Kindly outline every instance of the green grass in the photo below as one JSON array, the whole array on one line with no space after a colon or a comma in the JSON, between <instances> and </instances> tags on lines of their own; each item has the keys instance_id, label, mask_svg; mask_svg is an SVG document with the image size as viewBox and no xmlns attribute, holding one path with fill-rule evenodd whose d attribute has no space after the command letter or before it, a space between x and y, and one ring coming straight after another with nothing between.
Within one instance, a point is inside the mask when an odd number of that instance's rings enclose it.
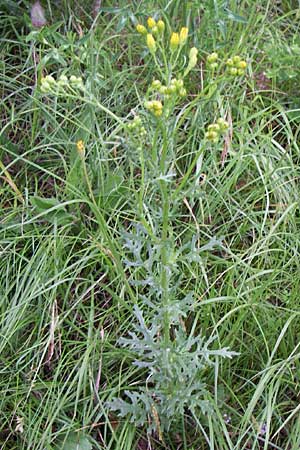
<instances>
[{"instance_id":1,"label":"green grass","mask_svg":"<svg viewBox=\"0 0 300 450\"><path fill-rule=\"evenodd\" d=\"M29 17L30 1L0 1L1 46L0 217L0 450L88 449L137 450L149 449L220 450L268 449L295 450L300 449L300 341L299 162L300 99L299 94L299 3L291 1L228 1L228 13L221 8L222 1L138 1L102 2L103 11L93 20L91 2L68 1L44 2L50 24L39 33L31 29ZM147 436L145 427L139 427L109 411L106 401L145 384L145 371L133 365L132 352L118 345L117 340L132 331L134 304L142 305L139 288L130 282L144 279L143 269L125 267L124 260L129 257L123 244L123 232L140 219L141 204L148 208L146 223L156 223L156 187L140 175L140 164L120 124L142 110L146 91L157 72L133 26L133 17L144 23L149 14L164 18L175 28L188 24L190 31L189 45L199 48L199 63L187 82L188 97L177 108L178 119L171 134L177 181L170 223L176 250L189 243L197 232L201 247L214 237L222 240L222 247L202 253L200 262L180 261L180 299L193 290L195 300L194 311L185 321L185 326L196 334L216 335L215 349L227 347L240 354L231 359L219 359L203 372L214 411L213 415L194 415L186 408L184 416L172 425L161 443L158 434ZM195 95L212 83L206 72L205 57L216 50L222 60L236 53L248 60L247 76L232 83L219 82L223 87L199 100ZM41 95L35 84L45 74L62 74L82 76L89 86L90 99L74 95L61 99ZM232 118L233 138L223 165L221 159L222 145L203 148L205 127L221 115ZM78 158L75 143L81 138L86 144L86 171ZM204 180L191 191L195 158L201 154L197 161ZM154 131L148 118L145 143L150 153ZM145 310L146 320L151 321L150 310Z\"/></svg>"}]
</instances>

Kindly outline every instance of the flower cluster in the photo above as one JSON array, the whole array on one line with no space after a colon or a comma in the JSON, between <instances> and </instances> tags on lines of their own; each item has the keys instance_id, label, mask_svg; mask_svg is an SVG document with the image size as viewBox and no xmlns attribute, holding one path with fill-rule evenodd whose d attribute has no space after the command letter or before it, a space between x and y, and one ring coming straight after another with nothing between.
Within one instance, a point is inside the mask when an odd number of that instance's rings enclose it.
<instances>
[{"instance_id":1,"label":"flower cluster","mask_svg":"<svg viewBox=\"0 0 300 450\"><path fill-rule=\"evenodd\" d=\"M143 25L139 23L136 27L137 32L142 35L146 36L146 43L149 50L153 55L156 52L157 48L156 42L154 36L158 37L158 38L163 36L165 28L165 23L161 20L155 21L154 18L150 17L147 19L147 23L148 29Z\"/></svg>"},{"instance_id":2,"label":"flower cluster","mask_svg":"<svg viewBox=\"0 0 300 450\"><path fill-rule=\"evenodd\" d=\"M244 75L247 65L246 61L242 60L240 56L236 55L226 61L226 64L228 68L230 75L236 76L240 76Z\"/></svg>"},{"instance_id":3,"label":"flower cluster","mask_svg":"<svg viewBox=\"0 0 300 450\"><path fill-rule=\"evenodd\" d=\"M77 77L73 75L68 78L67 76L63 75L60 76L57 81L52 75L46 75L48 76L42 78L41 81L40 88L41 86L41 92L46 93L51 93L56 92L62 89L71 88L73 88L83 90L84 86L83 81L81 77Z\"/></svg>"},{"instance_id":4,"label":"flower cluster","mask_svg":"<svg viewBox=\"0 0 300 450\"><path fill-rule=\"evenodd\" d=\"M179 33L177 32L172 32L170 40L170 47L171 51L175 51L178 47L182 46L186 43L188 36L188 28L186 27L182 27Z\"/></svg>"},{"instance_id":5,"label":"flower cluster","mask_svg":"<svg viewBox=\"0 0 300 450\"><path fill-rule=\"evenodd\" d=\"M158 20L157 23L154 18L150 17L147 20L147 24L149 31L144 25L140 24L136 25L136 29L139 34L146 35L150 32L157 36L163 34L165 29L165 24L162 20Z\"/></svg>"},{"instance_id":6,"label":"flower cluster","mask_svg":"<svg viewBox=\"0 0 300 450\"><path fill-rule=\"evenodd\" d=\"M146 44L151 54L155 54L157 48L157 44L155 38L160 39L164 34L165 29L165 25L164 21L160 19L156 22L152 16L147 19L147 24L148 30L143 24L137 24L136 29L138 33L146 37ZM169 43L171 53L182 47L187 41L189 31L187 27L182 27L179 32L172 32Z\"/></svg>"},{"instance_id":7,"label":"flower cluster","mask_svg":"<svg viewBox=\"0 0 300 450\"><path fill-rule=\"evenodd\" d=\"M207 128L207 132L205 133L205 137L210 141L213 143L217 143L221 135L227 131L229 127L229 123L222 118L219 118L216 123L210 124Z\"/></svg>"},{"instance_id":8,"label":"flower cluster","mask_svg":"<svg viewBox=\"0 0 300 450\"><path fill-rule=\"evenodd\" d=\"M145 108L154 114L156 117L160 117L162 115L163 111L163 106L161 102L162 101L155 100L151 100L153 101L146 101L145 104Z\"/></svg>"},{"instance_id":9,"label":"flower cluster","mask_svg":"<svg viewBox=\"0 0 300 450\"><path fill-rule=\"evenodd\" d=\"M185 97L187 93L185 88L184 87L184 83L182 79L180 79L172 78L168 86L164 85L158 80L154 80L151 85L151 89L168 98L173 95L177 95L181 97Z\"/></svg>"},{"instance_id":10,"label":"flower cluster","mask_svg":"<svg viewBox=\"0 0 300 450\"><path fill-rule=\"evenodd\" d=\"M217 63L218 58L218 54L216 52L212 52L214 53L209 54L206 59L208 68L212 70L216 69L218 66L218 61Z\"/></svg>"},{"instance_id":11,"label":"flower cluster","mask_svg":"<svg viewBox=\"0 0 300 450\"><path fill-rule=\"evenodd\" d=\"M132 121L127 124L127 128L129 132L133 132L140 136L141 137L145 137L147 133L145 128L143 125L142 120L140 116L136 115Z\"/></svg>"}]
</instances>

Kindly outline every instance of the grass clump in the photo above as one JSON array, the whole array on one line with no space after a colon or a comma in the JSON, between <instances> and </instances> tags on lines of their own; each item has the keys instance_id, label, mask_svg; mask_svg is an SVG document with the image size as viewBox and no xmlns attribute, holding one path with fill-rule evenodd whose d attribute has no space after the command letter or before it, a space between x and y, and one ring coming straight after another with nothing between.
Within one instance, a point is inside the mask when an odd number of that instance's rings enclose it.
<instances>
[{"instance_id":1,"label":"grass clump","mask_svg":"<svg viewBox=\"0 0 300 450\"><path fill-rule=\"evenodd\" d=\"M292 2L226 2L136 2L69 2L37 3L39 25L29 2L5 2L0 19L2 25L0 86L2 99L0 144L1 200L2 215L0 225L1 352L0 449L176 449L298 449L300 444L299 411L299 173L297 65L290 67L297 49L298 9Z\"/></svg>"}]
</instances>

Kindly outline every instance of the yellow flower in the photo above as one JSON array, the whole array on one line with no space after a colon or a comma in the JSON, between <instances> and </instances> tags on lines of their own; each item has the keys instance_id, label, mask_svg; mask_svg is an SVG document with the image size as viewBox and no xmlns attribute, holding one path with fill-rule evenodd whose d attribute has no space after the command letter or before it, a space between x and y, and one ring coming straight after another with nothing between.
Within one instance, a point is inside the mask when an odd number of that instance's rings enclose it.
<instances>
[{"instance_id":1,"label":"yellow flower","mask_svg":"<svg viewBox=\"0 0 300 450\"><path fill-rule=\"evenodd\" d=\"M181 28L179 36L179 40L181 45L185 44L185 43L187 40L188 35L188 31L189 31L187 27L182 27L184 28Z\"/></svg>"},{"instance_id":2,"label":"yellow flower","mask_svg":"<svg viewBox=\"0 0 300 450\"><path fill-rule=\"evenodd\" d=\"M146 27L140 24L139 23L136 27L137 32L143 35L146 35L147 33L147 29L145 28Z\"/></svg>"},{"instance_id":3,"label":"yellow flower","mask_svg":"<svg viewBox=\"0 0 300 450\"><path fill-rule=\"evenodd\" d=\"M176 50L180 43L180 40L179 33L177 33L173 32L170 39L170 47L172 51Z\"/></svg>"},{"instance_id":4,"label":"yellow flower","mask_svg":"<svg viewBox=\"0 0 300 450\"><path fill-rule=\"evenodd\" d=\"M246 61L242 60L243 61L240 61L237 65L239 69L246 69L247 65Z\"/></svg>"},{"instance_id":5,"label":"yellow flower","mask_svg":"<svg viewBox=\"0 0 300 450\"><path fill-rule=\"evenodd\" d=\"M158 20L157 25L157 27L160 33L163 33L165 29L165 22L164 24L163 20L159 19L161 20Z\"/></svg>"},{"instance_id":6,"label":"yellow flower","mask_svg":"<svg viewBox=\"0 0 300 450\"><path fill-rule=\"evenodd\" d=\"M149 49L151 53L155 53L156 51L156 43L154 38L152 34L148 32L146 40L147 46Z\"/></svg>"},{"instance_id":7,"label":"yellow flower","mask_svg":"<svg viewBox=\"0 0 300 450\"><path fill-rule=\"evenodd\" d=\"M78 140L76 144L78 154L82 159L85 155L85 146L83 140Z\"/></svg>"},{"instance_id":8,"label":"yellow flower","mask_svg":"<svg viewBox=\"0 0 300 450\"><path fill-rule=\"evenodd\" d=\"M149 17L147 20L148 27L151 29L156 26L156 21L152 18L154 17Z\"/></svg>"}]
</instances>

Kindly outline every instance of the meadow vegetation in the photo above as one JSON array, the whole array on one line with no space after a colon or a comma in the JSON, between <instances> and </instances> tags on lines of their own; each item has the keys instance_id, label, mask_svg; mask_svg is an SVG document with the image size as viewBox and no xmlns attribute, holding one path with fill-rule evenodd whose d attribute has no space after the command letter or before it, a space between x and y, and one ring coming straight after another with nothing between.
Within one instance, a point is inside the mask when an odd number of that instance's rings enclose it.
<instances>
[{"instance_id":1,"label":"meadow vegetation","mask_svg":"<svg viewBox=\"0 0 300 450\"><path fill-rule=\"evenodd\" d=\"M1 51L0 208L0 449L7 450L176 450L300 450L300 246L299 183L300 167L300 68L299 1L290 0L203 0L171 0L95 1L63 0L36 2L33 13L31 1L0 0Z\"/></svg>"}]
</instances>

